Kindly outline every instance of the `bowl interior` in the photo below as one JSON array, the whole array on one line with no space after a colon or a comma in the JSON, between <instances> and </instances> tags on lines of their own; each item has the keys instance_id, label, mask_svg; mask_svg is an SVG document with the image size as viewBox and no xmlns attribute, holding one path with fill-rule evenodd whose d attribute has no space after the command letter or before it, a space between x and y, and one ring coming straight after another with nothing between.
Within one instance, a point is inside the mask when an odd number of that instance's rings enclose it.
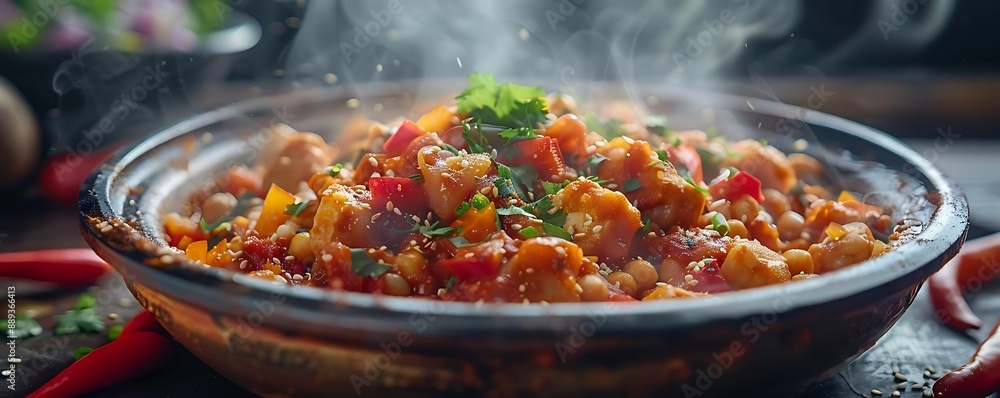
<instances>
[{"instance_id":1,"label":"bowl interior","mask_svg":"<svg viewBox=\"0 0 1000 398\"><path fill-rule=\"evenodd\" d=\"M338 324L342 317L376 319L388 326L405 323L407 314L429 311L454 316L454 321L436 325L443 332L467 332L509 324L521 329L547 328L551 316L582 318L600 306L582 303L539 306L496 304L445 303L307 288L278 286L248 277L181 261L155 268L144 265L164 255L160 214L182 209L188 197L198 191L213 192L224 181L226 169L235 164L253 165L256 155L267 146L267 126L284 122L299 130L315 132L334 142L341 127L360 113L376 119L415 118L435 103L424 103L428 97L447 102L449 94L461 89L461 82L422 83L391 83L326 88L252 100L193 117L121 152L95 171L80 196L86 236L120 259L114 264L125 274L219 311L231 310L234 301L279 295L290 298L290 305L303 312L283 314L291 319L320 311L324 314L309 321L319 327ZM733 138L763 138L786 152L806 141L807 151L825 162L834 185L862 194L865 200L892 209L894 221L917 225L885 256L811 280L717 295L711 299L663 301L618 307L607 317L609 330L629 330L639 324L646 328L679 327L711 319L732 318L768 310L776 298L788 298L791 310L847 297L891 284L913 284L934 272L961 243L969 223L965 198L927 161L896 140L864 126L829 115L764 100L651 87L640 98L655 96L659 99L648 111L650 115L667 116L671 130L713 129ZM624 103L627 94L612 87L598 87L587 101L606 107ZM94 220L128 220L126 228L137 233L105 236L92 226Z\"/></svg>"}]
</instances>

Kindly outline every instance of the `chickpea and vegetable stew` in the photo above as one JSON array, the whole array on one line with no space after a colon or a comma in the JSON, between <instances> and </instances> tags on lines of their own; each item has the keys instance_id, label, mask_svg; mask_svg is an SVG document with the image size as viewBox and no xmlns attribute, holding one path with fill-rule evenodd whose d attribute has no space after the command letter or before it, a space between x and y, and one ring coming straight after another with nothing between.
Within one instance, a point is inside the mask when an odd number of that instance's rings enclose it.
<instances>
[{"instance_id":1,"label":"chickpea and vegetable stew","mask_svg":"<svg viewBox=\"0 0 1000 398\"><path fill-rule=\"evenodd\" d=\"M863 203L851 192L830 192L820 161L804 153L786 154L760 140L733 141L701 131L674 131L652 123L578 115L577 105L570 97L546 93L537 87L498 83L492 75L474 73L453 106L437 106L415 121L404 120L386 125L360 117L346 124L336 143L328 144L318 135L280 126L272 128L255 167L232 167L225 184L214 191L193 196L187 214L169 213L164 218L166 240L194 261L279 283L388 295L471 302L546 303L590 301L626 301L689 298L808 279L879 256L890 247L876 236L893 239L891 220L881 207ZM334 162L347 157L355 160L347 164Z\"/></svg>"}]
</instances>

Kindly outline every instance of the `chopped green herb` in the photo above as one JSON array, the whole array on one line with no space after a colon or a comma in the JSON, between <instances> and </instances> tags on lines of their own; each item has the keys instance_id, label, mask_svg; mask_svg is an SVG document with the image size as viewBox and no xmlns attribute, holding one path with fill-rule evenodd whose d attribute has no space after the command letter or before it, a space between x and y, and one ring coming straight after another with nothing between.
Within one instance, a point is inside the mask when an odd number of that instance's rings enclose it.
<instances>
[{"instance_id":1,"label":"chopped green herb","mask_svg":"<svg viewBox=\"0 0 1000 398\"><path fill-rule=\"evenodd\" d=\"M768 140L765 138L761 138L760 141L761 146L765 147L768 146Z\"/></svg>"},{"instance_id":2,"label":"chopped green herb","mask_svg":"<svg viewBox=\"0 0 1000 398\"><path fill-rule=\"evenodd\" d=\"M80 347L73 350L73 355L75 360L78 361L85 356L89 354L94 351L94 349L89 347Z\"/></svg>"},{"instance_id":3,"label":"chopped green herb","mask_svg":"<svg viewBox=\"0 0 1000 398\"><path fill-rule=\"evenodd\" d=\"M449 239L450 242L458 248L459 248L472 245L466 238L459 236L458 237L454 237Z\"/></svg>"},{"instance_id":4,"label":"chopped green herb","mask_svg":"<svg viewBox=\"0 0 1000 398\"><path fill-rule=\"evenodd\" d=\"M19 339L28 338L39 335L43 332L43 330L39 323L33 318L23 314L21 315L17 315L14 319L14 327L12 330L8 330L8 337L13 337Z\"/></svg>"},{"instance_id":5,"label":"chopped green herb","mask_svg":"<svg viewBox=\"0 0 1000 398\"><path fill-rule=\"evenodd\" d=\"M710 258L705 258L702 260L701 261L703 264L708 265L716 261L716 259L712 258L708 257Z\"/></svg>"},{"instance_id":6,"label":"chopped green herb","mask_svg":"<svg viewBox=\"0 0 1000 398\"><path fill-rule=\"evenodd\" d=\"M680 147L683 143L683 142L679 137L675 136L674 137L671 143L673 147Z\"/></svg>"},{"instance_id":7,"label":"chopped green herb","mask_svg":"<svg viewBox=\"0 0 1000 398\"><path fill-rule=\"evenodd\" d=\"M652 116L647 118L646 123L648 131L655 135L665 138L669 138L673 133L665 126L666 122L666 118L660 117L654 117Z\"/></svg>"},{"instance_id":8,"label":"chopped green herb","mask_svg":"<svg viewBox=\"0 0 1000 398\"><path fill-rule=\"evenodd\" d=\"M504 198L508 197L514 194L514 188L512 182L508 179L501 178L494 181L494 184L498 189L497 193L499 197Z\"/></svg>"},{"instance_id":9,"label":"chopped green herb","mask_svg":"<svg viewBox=\"0 0 1000 398\"><path fill-rule=\"evenodd\" d=\"M56 335L83 333L93 333L102 332L106 329L103 321L93 308L85 308L87 309L74 310L68 311L61 315L57 316L57 325L55 331Z\"/></svg>"},{"instance_id":10,"label":"chopped green herb","mask_svg":"<svg viewBox=\"0 0 1000 398\"><path fill-rule=\"evenodd\" d=\"M520 234L526 239L534 238L540 236L539 232L536 228L532 226L528 226L520 230Z\"/></svg>"},{"instance_id":11,"label":"chopped green herb","mask_svg":"<svg viewBox=\"0 0 1000 398\"><path fill-rule=\"evenodd\" d=\"M520 207L508 207L504 208L500 208L496 210L498 215L509 216L516 215L525 216L531 218L535 218L537 217L533 214Z\"/></svg>"},{"instance_id":12,"label":"chopped green herb","mask_svg":"<svg viewBox=\"0 0 1000 398\"><path fill-rule=\"evenodd\" d=\"M454 214L459 217L463 216L466 212L467 213L471 206L469 202L462 202L459 206L455 211Z\"/></svg>"},{"instance_id":13,"label":"chopped green herb","mask_svg":"<svg viewBox=\"0 0 1000 398\"><path fill-rule=\"evenodd\" d=\"M372 277L372 278L380 276L389 270L391 266L377 262L368 255L366 249L356 248L350 249L351 255L351 268L353 273L361 276Z\"/></svg>"},{"instance_id":14,"label":"chopped green herb","mask_svg":"<svg viewBox=\"0 0 1000 398\"><path fill-rule=\"evenodd\" d=\"M529 204L524 207L525 210L532 212L542 221L557 225L565 225L566 214L562 210L553 211L554 205L550 196L546 195L535 202Z\"/></svg>"},{"instance_id":15,"label":"chopped green herb","mask_svg":"<svg viewBox=\"0 0 1000 398\"><path fill-rule=\"evenodd\" d=\"M638 179L634 178L630 179L631 180L626 181L623 188L626 193L635 191L642 188L642 184L641 183Z\"/></svg>"},{"instance_id":16,"label":"chopped green herb","mask_svg":"<svg viewBox=\"0 0 1000 398\"><path fill-rule=\"evenodd\" d=\"M460 153L461 153L461 151L451 145L446 143L443 143L440 145L442 149L452 153L452 154L456 155Z\"/></svg>"},{"instance_id":17,"label":"chopped green herb","mask_svg":"<svg viewBox=\"0 0 1000 398\"><path fill-rule=\"evenodd\" d=\"M481 128L481 122L477 119L477 130L478 139L472 138L472 130L468 122L463 122L462 125L463 131L462 136L469 147L471 153L485 153L489 147L488 143L486 141Z\"/></svg>"},{"instance_id":18,"label":"chopped green herb","mask_svg":"<svg viewBox=\"0 0 1000 398\"><path fill-rule=\"evenodd\" d=\"M572 181L566 181L559 183L554 183L546 181L541 181L542 186L546 194L550 195L558 193L559 191Z\"/></svg>"},{"instance_id":19,"label":"chopped green herb","mask_svg":"<svg viewBox=\"0 0 1000 398\"><path fill-rule=\"evenodd\" d=\"M513 128L522 127L532 128L539 123L545 122L548 112L547 105L544 99L545 93L540 87L525 86L514 84L508 84L500 85L492 74L486 73L476 73L468 77L469 84L468 88L456 97L458 112L464 114L478 118L484 123Z\"/></svg>"},{"instance_id":20,"label":"chopped green herb","mask_svg":"<svg viewBox=\"0 0 1000 398\"><path fill-rule=\"evenodd\" d=\"M303 202L287 205L284 214L294 216L300 216L307 208L310 202L311 201L303 201Z\"/></svg>"},{"instance_id":21,"label":"chopped green herb","mask_svg":"<svg viewBox=\"0 0 1000 398\"><path fill-rule=\"evenodd\" d=\"M447 282L445 286L445 289L449 289L454 286L457 281L456 277L452 276Z\"/></svg>"},{"instance_id":22,"label":"chopped green herb","mask_svg":"<svg viewBox=\"0 0 1000 398\"><path fill-rule=\"evenodd\" d=\"M589 156L586 160L582 170L584 174L589 176L593 176L597 175L598 169L599 164L604 161L608 160L607 157L600 154L594 154Z\"/></svg>"},{"instance_id":23,"label":"chopped green herb","mask_svg":"<svg viewBox=\"0 0 1000 398\"><path fill-rule=\"evenodd\" d=\"M496 163L498 170L498 176L502 177L493 183L500 190L499 195L502 197L510 196L511 193L517 193L521 199L528 199L527 194L523 187L525 182L538 180L538 177L533 168L527 167L509 167L500 163Z\"/></svg>"},{"instance_id":24,"label":"chopped green herb","mask_svg":"<svg viewBox=\"0 0 1000 398\"><path fill-rule=\"evenodd\" d=\"M485 208L489 205L490 201L486 196L481 193L476 193L473 197L470 202L473 208L478 209L476 210L481 210Z\"/></svg>"},{"instance_id":25,"label":"chopped green herb","mask_svg":"<svg viewBox=\"0 0 1000 398\"><path fill-rule=\"evenodd\" d=\"M547 236L551 236L560 238L569 241L573 241L572 236L560 226L546 222L542 224L544 232Z\"/></svg>"},{"instance_id":26,"label":"chopped green herb","mask_svg":"<svg viewBox=\"0 0 1000 398\"><path fill-rule=\"evenodd\" d=\"M507 141L505 145L510 145L512 142L527 139L531 139L539 137L532 128L528 127L519 127L521 128L511 129L505 130L499 133L499 137L506 139Z\"/></svg>"},{"instance_id":27,"label":"chopped green herb","mask_svg":"<svg viewBox=\"0 0 1000 398\"><path fill-rule=\"evenodd\" d=\"M441 221L435 221L434 223L428 226L419 224L419 221L414 227L415 231L418 231L427 237L431 237L444 236L449 234L453 231L453 227L438 227Z\"/></svg>"},{"instance_id":28,"label":"chopped green herb","mask_svg":"<svg viewBox=\"0 0 1000 398\"><path fill-rule=\"evenodd\" d=\"M737 168L733 167L727 167L728 174L727 179L732 177L736 175L739 171Z\"/></svg>"},{"instance_id":29,"label":"chopped green herb","mask_svg":"<svg viewBox=\"0 0 1000 398\"><path fill-rule=\"evenodd\" d=\"M728 222L724 216L720 213L716 213L711 220L712 224L712 228L720 233L720 235L727 235L730 230L730 226Z\"/></svg>"},{"instance_id":30,"label":"chopped green herb","mask_svg":"<svg viewBox=\"0 0 1000 398\"><path fill-rule=\"evenodd\" d=\"M327 171L330 176L334 177L338 177L343 168L343 166L341 163L337 163L329 168Z\"/></svg>"},{"instance_id":31,"label":"chopped green herb","mask_svg":"<svg viewBox=\"0 0 1000 398\"><path fill-rule=\"evenodd\" d=\"M79 310L90 309L95 308L97 302L96 298L92 295L87 293L83 293L77 300L75 304L74 309Z\"/></svg>"},{"instance_id":32,"label":"chopped green herb","mask_svg":"<svg viewBox=\"0 0 1000 398\"><path fill-rule=\"evenodd\" d=\"M419 183L423 181L424 179L422 175L423 174L417 173L409 176L408 178Z\"/></svg>"},{"instance_id":33,"label":"chopped green herb","mask_svg":"<svg viewBox=\"0 0 1000 398\"><path fill-rule=\"evenodd\" d=\"M117 339L120 335L123 329L123 325L113 325L107 328L107 336L108 340L113 340Z\"/></svg>"},{"instance_id":34,"label":"chopped green herb","mask_svg":"<svg viewBox=\"0 0 1000 398\"><path fill-rule=\"evenodd\" d=\"M682 178L697 191L701 193L706 196L710 195L709 194L709 191L693 180L689 173Z\"/></svg>"}]
</instances>

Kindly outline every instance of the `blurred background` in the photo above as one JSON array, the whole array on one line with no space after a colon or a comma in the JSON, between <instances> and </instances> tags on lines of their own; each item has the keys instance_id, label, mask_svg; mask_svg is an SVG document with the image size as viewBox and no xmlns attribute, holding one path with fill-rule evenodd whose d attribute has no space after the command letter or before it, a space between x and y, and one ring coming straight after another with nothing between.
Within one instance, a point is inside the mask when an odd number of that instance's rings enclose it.
<instances>
[{"instance_id":1,"label":"blurred background","mask_svg":"<svg viewBox=\"0 0 1000 398\"><path fill-rule=\"evenodd\" d=\"M992 139L1000 116L996 109L1000 101L1000 43L992 29L1000 3L986 1L924 0L846 0L833 3L786 0L654 1L611 1L585 0L436 2L404 0L354 1L252 0L0 0L0 156L2 201L19 203L41 199L73 206L78 178L113 149L187 116L246 98L324 85L432 77L460 77L476 70L489 70L503 78L534 79L571 94L585 95L587 81L609 81L625 85L668 84L739 93L787 102L857 120L907 140L934 161L955 159L938 165L968 185L978 226L1000 228L1000 214L988 198L998 184L984 184L967 170L993 155L981 141Z\"/></svg>"}]
</instances>

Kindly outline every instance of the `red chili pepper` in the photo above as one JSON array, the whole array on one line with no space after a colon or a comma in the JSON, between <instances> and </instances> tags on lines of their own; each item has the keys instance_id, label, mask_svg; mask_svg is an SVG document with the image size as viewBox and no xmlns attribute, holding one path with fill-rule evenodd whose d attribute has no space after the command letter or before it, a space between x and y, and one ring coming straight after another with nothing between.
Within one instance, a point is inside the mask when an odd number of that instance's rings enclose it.
<instances>
[{"instance_id":1,"label":"red chili pepper","mask_svg":"<svg viewBox=\"0 0 1000 398\"><path fill-rule=\"evenodd\" d=\"M459 281L478 280L482 280L495 278L500 264L490 258L476 257L457 257L441 261L440 264L449 270Z\"/></svg>"},{"instance_id":2,"label":"red chili pepper","mask_svg":"<svg viewBox=\"0 0 1000 398\"><path fill-rule=\"evenodd\" d=\"M172 353L172 340L160 334L152 332L139 332L126 335L122 335L114 341L96 349L71 365L29 396L29 398L78 396L123 383L147 374L163 366L169 359Z\"/></svg>"},{"instance_id":3,"label":"red chili pepper","mask_svg":"<svg viewBox=\"0 0 1000 398\"><path fill-rule=\"evenodd\" d=\"M127 322L123 328L119 336L120 337L143 332L153 332L166 335L166 331L149 311L143 310L135 315L132 319Z\"/></svg>"},{"instance_id":4,"label":"red chili pepper","mask_svg":"<svg viewBox=\"0 0 1000 398\"><path fill-rule=\"evenodd\" d=\"M392 202L394 207L400 209L400 211L410 214L423 214L428 210L426 196L418 183L410 178L404 177L373 177L368 180L372 195L372 207L378 209L385 209L388 202Z\"/></svg>"},{"instance_id":5,"label":"red chili pepper","mask_svg":"<svg viewBox=\"0 0 1000 398\"><path fill-rule=\"evenodd\" d=\"M409 144L417 138L427 133L424 131L425 130L415 123L409 120L404 120L396 132L387 139L383 146L383 152L390 157L400 156L405 152Z\"/></svg>"},{"instance_id":6,"label":"red chili pepper","mask_svg":"<svg viewBox=\"0 0 1000 398\"><path fill-rule=\"evenodd\" d=\"M989 396L1000 389L1000 335L998 331L1000 327L1000 321L994 327L989 336L982 342L973 356L968 363L945 375L935 382L933 389L936 398L961 398Z\"/></svg>"},{"instance_id":7,"label":"red chili pepper","mask_svg":"<svg viewBox=\"0 0 1000 398\"><path fill-rule=\"evenodd\" d=\"M982 322L970 309L963 295L965 291L973 289L978 290L985 283L997 277L1000 272L1000 260L996 259L1000 251L1000 234L994 234L986 237L967 242L960 253L939 271L930 277L928 284L930 297L936 315L949 326L958 330L978 329L982 326Z\"/></svg>"},{"instance_id":8,"label":"red chili pepper","mask_svg":"<svg viewBox=\"0 0 1000 398\"><path fill-rule=\"evenodd\" d=\"M0 277L20 278L66 285L87 285L104 275L109 269L105 262L90 249L57 249L55 250L47 250L0 253Z\"/></svg>"},{"instance_id":9,"label":"red chili pepper","mask_svg":"<svg viewBox=\"0 0 1000 398\"><path fill-rule=\"evenodd\" d=\"M750 174L743 171L737 171L736 173L723 180L714 181L709 187L709 191L714 199L718 199L723 198L730 201L734 201L745 194L749 195L759 202L763 202L762 185L760 180Z\"/></svg>"}]
</instances>

